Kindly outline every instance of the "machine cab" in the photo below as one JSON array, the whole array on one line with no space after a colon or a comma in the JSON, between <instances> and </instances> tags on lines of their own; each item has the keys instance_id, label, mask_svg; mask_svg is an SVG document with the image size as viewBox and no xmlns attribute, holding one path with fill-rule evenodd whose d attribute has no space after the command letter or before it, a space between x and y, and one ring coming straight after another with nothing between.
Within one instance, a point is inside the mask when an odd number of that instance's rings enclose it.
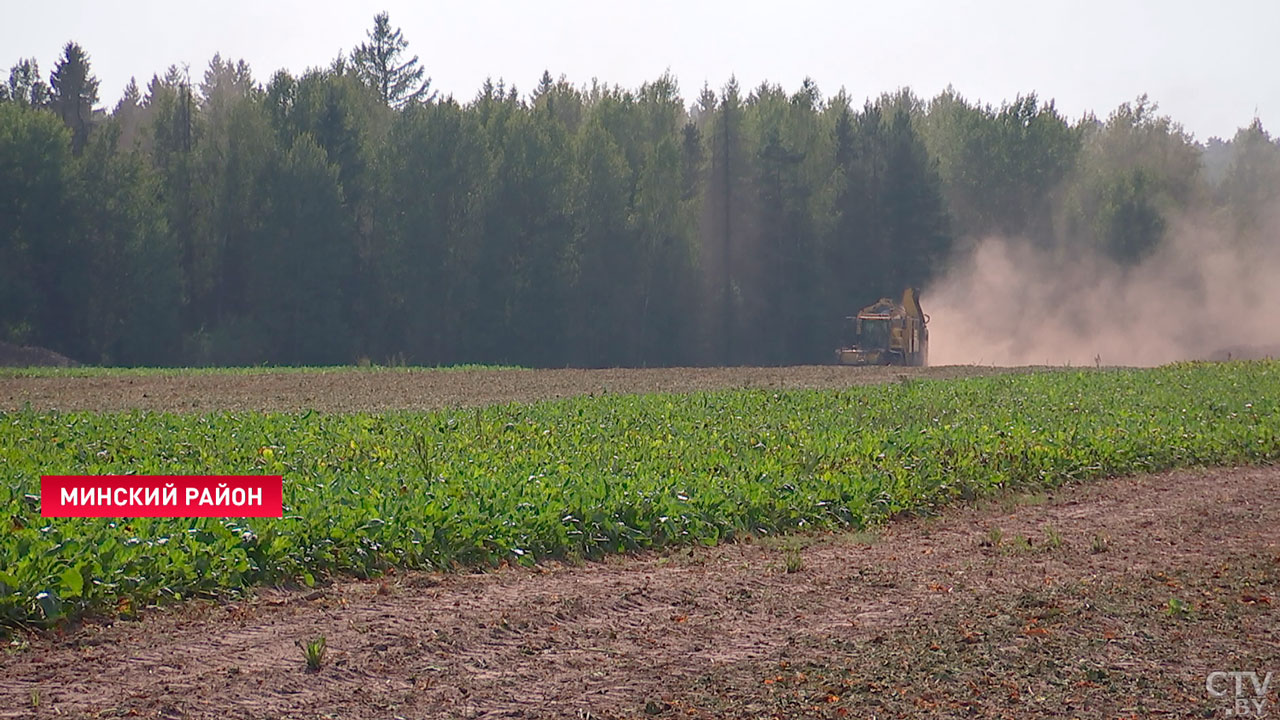
<instances>
[{"instance_id":1,"label":"machine cab","mask_svg":"<svg viewBox=\"0 0 1280 720\"><path fill-rule=\"evenodd\" d=\"M869 316L867 317L854 317L850 318L851 329L850 346L865 349L888 350L890 346L891 334L890 317Z\"/></svg>"}]
</instances>

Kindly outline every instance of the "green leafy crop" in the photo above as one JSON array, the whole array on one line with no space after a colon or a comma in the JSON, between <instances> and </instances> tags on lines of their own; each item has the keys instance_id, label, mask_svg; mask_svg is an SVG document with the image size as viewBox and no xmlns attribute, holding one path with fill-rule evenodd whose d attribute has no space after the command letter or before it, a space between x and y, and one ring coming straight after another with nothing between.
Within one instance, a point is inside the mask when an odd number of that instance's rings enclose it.
<instances>
[{"instance_id":1,"label":"green leafy crop","mask_svg":"<svg viewBox=\"0 0 1280 720\"><path fill-rule=\"evenodd\" d=\"M428 413L318 414L0 413L0 624L47 624L83 612L128 612L154 600L226 592L265 582L313 582L328 574L375 575L390 567L439 568L609 553L680 544L721 542L746 534L770 534L805 528L865 528L893 516L1003 489L1042 487L1107 475L1190 466L1262 462L1280 458L1280 363L1256 362L1212 365L1184 364L1156 369L1041 373L853 388L841 391L732 391L677 395L612 396ZM41 519L39 509L40 474L283 474L286 511L284 519Z\"/></svg>"}]
</instances>

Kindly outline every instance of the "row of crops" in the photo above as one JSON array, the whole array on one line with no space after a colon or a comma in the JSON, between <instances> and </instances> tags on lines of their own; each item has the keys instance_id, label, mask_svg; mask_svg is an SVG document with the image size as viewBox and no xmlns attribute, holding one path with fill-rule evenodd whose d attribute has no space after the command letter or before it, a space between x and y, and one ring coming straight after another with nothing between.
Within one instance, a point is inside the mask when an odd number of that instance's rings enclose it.
<instances>
[{"instance_id":1,"label":"row of crops","mask_svg":"<svg viewBox=\"0 0 1280 720\"><path fill-rule=\"evenodd\" d=\"M429 413L315 414L0 413L0 627L46 624L87 612L123 612L157 600L225 593L260 583L315 581L336 573L373 576L389 567L436 568L574 557L806 529L863 528L894 516L1001 490L1046 486L1114 474L1189 466L1265 462L1280 457L1280 362L1255 362L1123 370L1037 373L950 381L913 381L835 391L730 391L680 395L613 396ZM40 474L282 474L286 480L284 519L41 519L38 499Z\"/></svg>"}]
</instances>

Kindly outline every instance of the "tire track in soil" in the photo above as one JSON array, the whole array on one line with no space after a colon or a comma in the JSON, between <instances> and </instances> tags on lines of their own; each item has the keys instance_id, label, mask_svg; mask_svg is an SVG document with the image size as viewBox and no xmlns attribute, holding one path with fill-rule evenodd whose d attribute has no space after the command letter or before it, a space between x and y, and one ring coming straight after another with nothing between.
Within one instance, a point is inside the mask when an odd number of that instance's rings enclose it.
<instances>
[{"instance_id":1,"label":"tire track in soil","mask_svg":"<svg viewBox=\"0 0 1280 720\"><path fill-rule=\"evenodd\" d=\"M804 567L786 573L784 552L775 542L742 542L721 547L619 557L580 566L553 564L531 569L503 568L484 574L399 574L377 581L340 581L318 592L263 590L253 599L223 604L197 601L147 612L141 621L90 624L67 634L31 636L29 649L0 655L0 718L130 716L211 719L315 716L433 718L640 717L648 711L671 717L692 702L725 702L723 715L759 714L760 677L788 664L842 659L840 649L921 631L944 616L980 628L993 622L984 609L1048 587L1140 582L1151 574L1229 565L1245 553L1280 561L1280 472L1275 467L1187 471L1109 480L1062 489L1047 499L949 509L938 517L892 522L868 545L864 536L832 535L794 538ZM1164 671L1143 642L1110 648L1115 664L1169 673L1191 693L1231 644L1207 641L1186 656L1183 666ZM1280 619L1269 604L1250 609L1252 653L1280 671ZM1048 526L1063 537L1062 548L1024 555L983 550L993 526L1011 537L1040 538ZM306 672L297 643L319 635L328 638L329 656L319 673ZM1090 552L1090 538L1108 537L1109 552ZM33 690L42 698L39 712L30 709ZM970 710L970 716L1006 716Z\"/></svg>"}]
</instances>

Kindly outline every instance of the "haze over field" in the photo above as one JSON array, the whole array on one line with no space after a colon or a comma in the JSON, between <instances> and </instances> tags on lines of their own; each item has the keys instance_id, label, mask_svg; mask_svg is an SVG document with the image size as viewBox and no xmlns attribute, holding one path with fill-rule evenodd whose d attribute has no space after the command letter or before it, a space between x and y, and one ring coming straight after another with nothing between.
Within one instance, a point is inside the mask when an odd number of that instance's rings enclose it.
<instances>
[{"instance_id":1,"label":"haze over field","mask_svg":"<svg viewBox=\"0 0 1280 720\"><path fill-rule=\"evenodd\" d=\"M1181 360L1280 357L1280 324L1274 310L1280 307L1280 258L1274 240L1280 229L1273 216L1264 230L1269 243L1237 247L1209 220L1186 217L1177 219L1166 244L1157 253L1131 269L1096 255L1061 257L1004 238L992 237L978 242L971 256L956 266L930 290L926 306L931 315L932 361L939 364L1054 365L1155 365Z\"/></svg>"}]
</instances>

